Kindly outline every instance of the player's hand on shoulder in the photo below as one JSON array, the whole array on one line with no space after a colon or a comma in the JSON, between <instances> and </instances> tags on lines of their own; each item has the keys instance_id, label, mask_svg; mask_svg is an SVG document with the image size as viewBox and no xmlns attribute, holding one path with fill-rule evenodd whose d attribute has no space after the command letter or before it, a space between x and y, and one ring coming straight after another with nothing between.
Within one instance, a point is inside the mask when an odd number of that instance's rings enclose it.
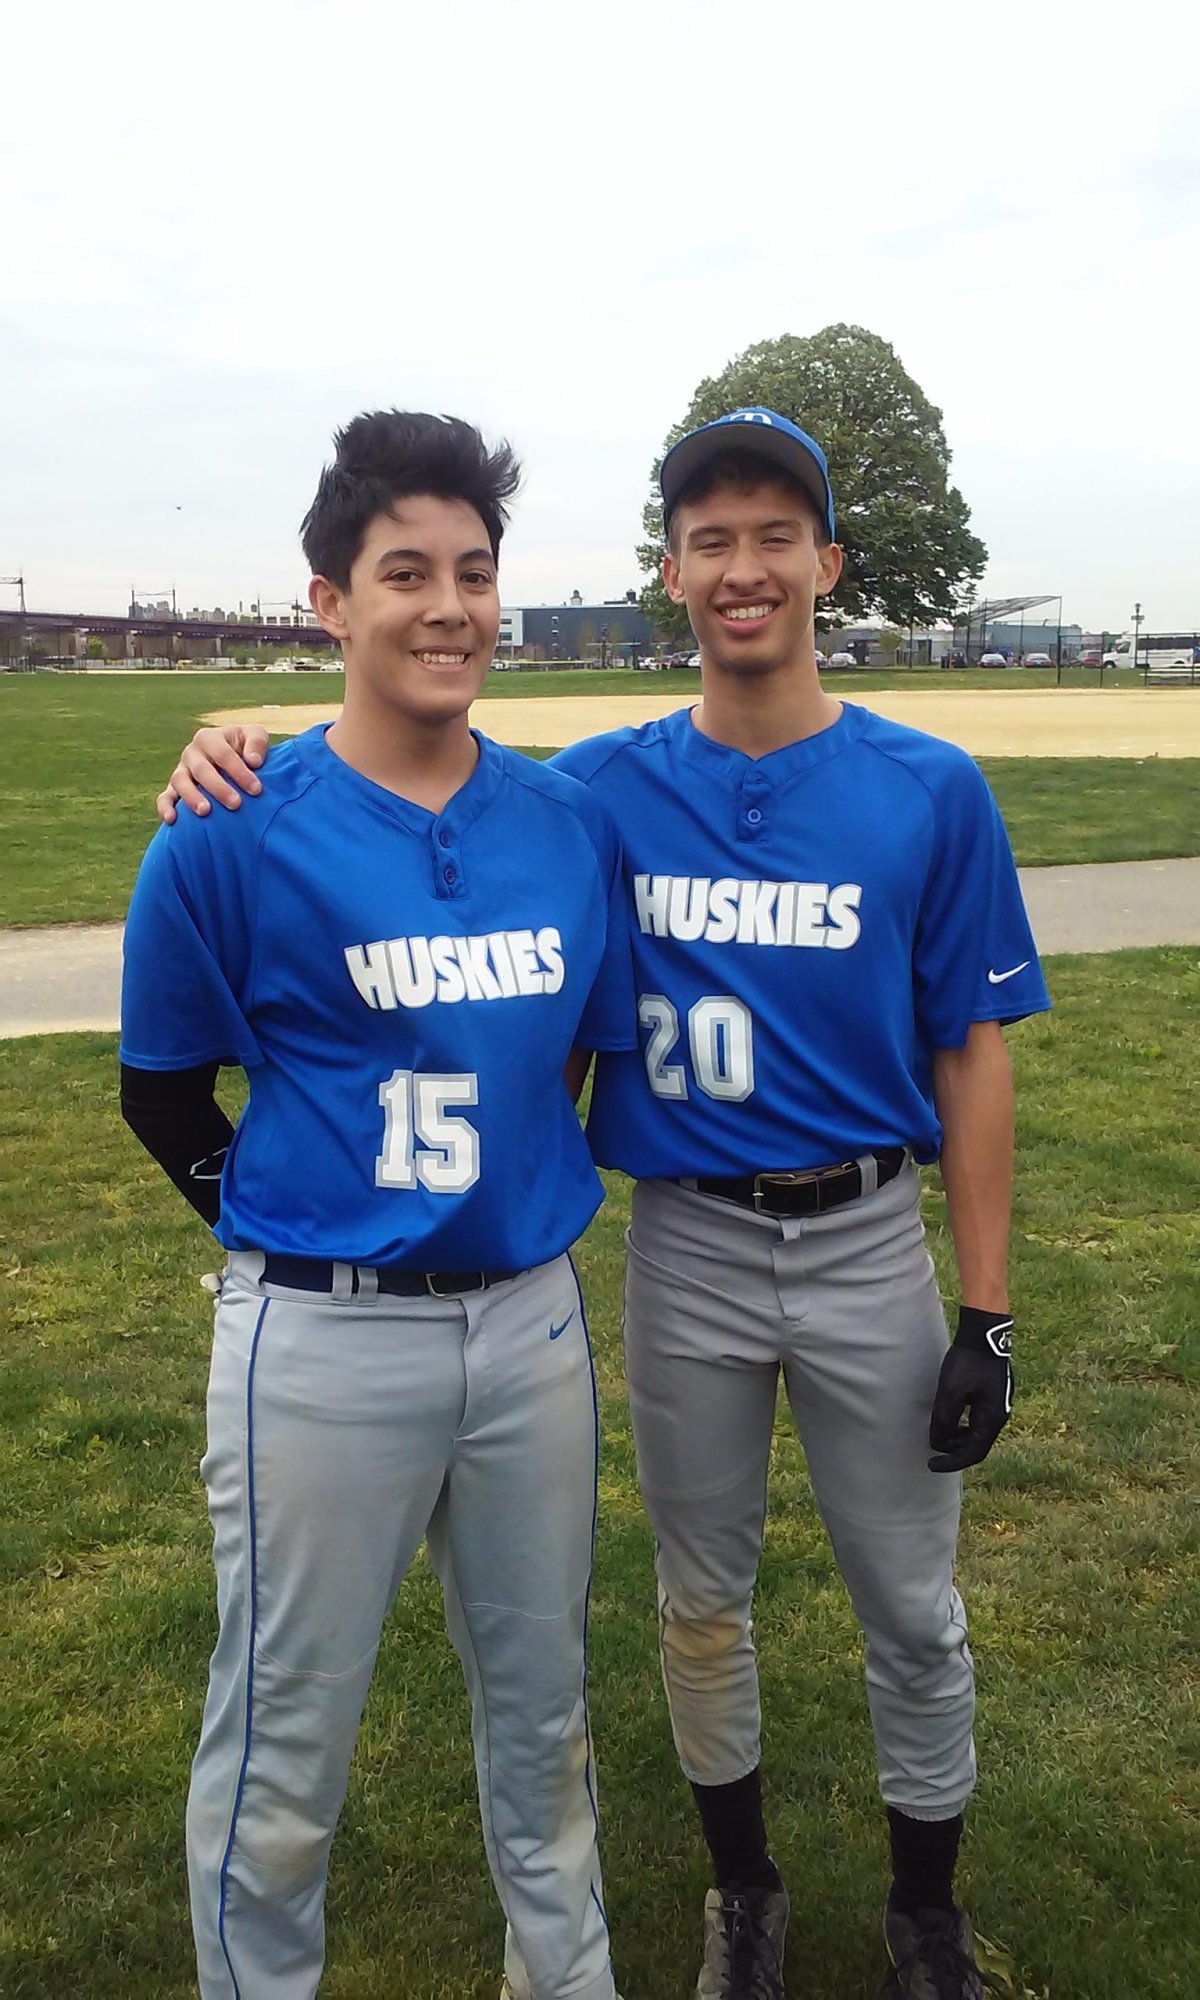
<instances>
[{"instance_id":1,"label":"player's hand on shoulder","mask_svg":"<svg viewBox=\"0 0 1200 2000\"><path fill-rule=\"evenodd\" d=\"M259 725L202 726L185 748L166 788L155 800L159 818L168 825L174 823L180 802L200 817L210 813L212 800L232 811L241 805L242 794L256 795L262 788L255 771L265 760L269 746L269 733Z\"/></svg>"},{"instance_id":2,"label":"player's hand on shoulder","mask_svg":"<svg viewBox=\"0 0 1200 2000\"><path fill-rule=\"evenodd\" d=\"M943 1361L930 1420L929 1439L935 1455L927 1461L932 1472L956 1472L983 1461L1007 1422L1012 1406L1014 1384L1011 1359L1013 1321L1008 1311L991 1313L964 1305L959 1310L957 1333Z\"/></svg>"}]
</instances>

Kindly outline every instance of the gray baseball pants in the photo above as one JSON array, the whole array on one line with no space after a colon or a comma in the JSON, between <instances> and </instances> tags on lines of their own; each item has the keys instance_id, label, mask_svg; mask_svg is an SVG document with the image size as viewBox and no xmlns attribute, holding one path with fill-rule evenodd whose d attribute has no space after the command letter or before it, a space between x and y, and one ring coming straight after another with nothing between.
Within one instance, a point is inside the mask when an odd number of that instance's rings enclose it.
<instances>
[{"instance_id":1,"label":"gray baseball pants","mask_svg":"<svg viewBox=\"0 0 1200 2000\"><path fill-rule=\"evenodd\" d=\"M815 1496L866 1641L866 1680L884 1801L917 1818L946 1819L961 1811L974 1785L973 1676L963 1606L952 1579L962 1480L927 1470L929 1414L948 1335L918 1212L919 1178L910 1163L881 1190L869 1159L863 1196L813 1219L776 1220L670 1182L641 1182L634 1191L625 1304L626 1358L641 1489L657 1542L662 1663L677 1750L687 1778L705 1785L732 1783L760 1761L760 1708L751 1614L765 1518L768 1463L779 1371L804 1448Z\"/></svg>"},{"instance_id":2,"label":"gray baseball pants","mask_svg":"<svg viewBox=\"0 0 1200 2000\"><path fill-rule=\"evenodd\" d=\"M585 1687L587 1610L595 1516L596 1408L590 1352L577 1280L566 1256L484 1291L444 1300L368 1295L350 1296L351 1267L335 1266L336 1298L263 1286L258 1254L235 1254L217 1311L203 1471L213 1526L220 1626L187 1809L189 1871L202 2000L312 2000L323 1969L326 1866L385 1615L424 1536L442 1585L447 1621L470 1692L480 1805L488 1861L508 1924L505 1969L517 2000L612 2000L613 1986L599 1872L595 1791Z\"/></svg>"}]
</instances>

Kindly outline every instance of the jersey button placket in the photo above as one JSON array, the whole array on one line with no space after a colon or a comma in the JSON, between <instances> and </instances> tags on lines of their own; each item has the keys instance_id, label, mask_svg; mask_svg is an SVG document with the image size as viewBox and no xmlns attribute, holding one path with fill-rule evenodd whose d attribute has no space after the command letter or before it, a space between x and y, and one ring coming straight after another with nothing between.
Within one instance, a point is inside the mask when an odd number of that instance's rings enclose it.
<instances>
[{"instance_id":1,"label":"jersey button placket","mask_svg":"<svg viewBox=\"0 0 1200 2000\"><path fill-rule=\"evenodd\" d=\"M760 778L751 773L742 784L737 830L738 839L752 841L761 837L766 826L768 793Z\"/></svg>"},{"instance_id":2,"label":"jersey button placket","mask_svg":"<svg viewBox=\"0 0 1200 2000\"><path fill-rule=\"evenodd\" d=\"M444 825L435 830L433 845L435 888L439 897L452 897L462 893L462 877L461 858L457 851L453 832Z\"/></svg>"}]
</instances>

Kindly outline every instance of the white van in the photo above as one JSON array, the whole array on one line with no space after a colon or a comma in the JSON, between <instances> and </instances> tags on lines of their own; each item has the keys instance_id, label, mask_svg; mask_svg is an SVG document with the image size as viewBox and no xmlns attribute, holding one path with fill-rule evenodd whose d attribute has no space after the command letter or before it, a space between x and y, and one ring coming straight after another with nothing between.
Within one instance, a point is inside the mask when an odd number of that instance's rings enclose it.
<instances>
[{"instance_id":1,"label":"white van","mask_svg":"<svg viewBox=\"0 0 1200 2000\"><path fill-rule=\"evenodd\" d=\"M1153 674L1166 672L1172 674L1181 669L1190 670L1200 656L1200 635L1195 633L1181 634L1145 634L1135 640L1135 634L1127 633L1119 636L1103 656L1103 666L1133 668Z\"/></svg>"}]
</instances>

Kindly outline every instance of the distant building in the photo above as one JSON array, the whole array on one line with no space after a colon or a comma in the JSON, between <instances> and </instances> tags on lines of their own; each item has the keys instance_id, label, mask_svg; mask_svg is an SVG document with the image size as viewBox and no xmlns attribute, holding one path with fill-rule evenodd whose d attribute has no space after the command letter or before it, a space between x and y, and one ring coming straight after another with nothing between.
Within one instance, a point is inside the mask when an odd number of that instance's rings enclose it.
<instances>
[{"instance_id":1,"label":"distant building","mask_svg":"<svg viewBox=\"0 0 1200 2000\"><path fill-rule=\"evenodd\" d=\"M936 666L948 659L953 649L953 634L949 624L914 629L863 623L815 635L817 648L828 659L838 652L850 652L860 666ZM890 642L885 641L885 634L893 635Z\"/></svg>"},{"instance_id":2,"label":"distant building","mask_svg":"<svg viewBox=\"0 0 1200 2000\"><path fill-rule=\"evenodd\" d=\"M585 605L576 591L568 604L502 608L499 647L527 658L546 660L556 657L565 659L598 658L602 652L615 662L645 648L652 642L651 626L637 604L625 599Z\"/></svg>"},{"instance_id":3,"label":"distant building","mask_svg":"<svg viewBox=\"0 0 1200 2000\"><path fill-rule=\"evenodd\" d=\"M1010 653L1019 656L1033 652L1045 652L1055 659L1061 636L1062 658L1076 658L1083 648L1083 629L1077 624L1064 624L1060 627L1057 621L1026 621L1022 623L1011 621L988 623L980 649ZM972 636L972 654L976 650Z\"/></svg>"}]
</instances>

